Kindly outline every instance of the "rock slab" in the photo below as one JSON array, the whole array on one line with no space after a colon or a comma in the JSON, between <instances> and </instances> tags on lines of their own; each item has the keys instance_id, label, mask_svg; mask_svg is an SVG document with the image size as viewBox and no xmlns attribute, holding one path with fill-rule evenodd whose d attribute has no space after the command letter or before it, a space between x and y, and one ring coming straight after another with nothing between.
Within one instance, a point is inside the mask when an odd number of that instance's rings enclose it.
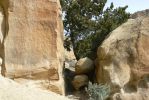
<instances>
[{"instance_id":1,"label":"rock slab","mask_svg":"<svg viewBox=\"0 0 149 100\"><path fill-rule=\"evenodd\" d=\"M0 48L1 52L0 55L3 60L2 69L2 74L7 77L11 78L18 81L19 82L24 83L22 82L27 82L27 80L36 80L35 84L42 86L42 88L51 90L52 91L62 94L64 93L64 89L63 82L62 73L64 57L63 38L63 29L61 17L61 9L60 5L59 0L1 0L0 3L0 17L1 28L0 37L1 41ZM21 81L24 80L26 81Z\"/></svg>"}]
</instances>

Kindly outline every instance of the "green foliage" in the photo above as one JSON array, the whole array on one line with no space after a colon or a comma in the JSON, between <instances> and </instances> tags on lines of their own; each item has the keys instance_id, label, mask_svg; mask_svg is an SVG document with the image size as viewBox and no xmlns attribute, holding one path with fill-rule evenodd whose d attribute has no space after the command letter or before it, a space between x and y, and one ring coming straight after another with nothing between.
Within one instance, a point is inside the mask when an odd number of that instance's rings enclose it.
<instances>
[{"instance_id":1,"label":"green foliage","mask_svg":"<svg viewBox=\"0 0 149 100\"><path fill-rule=\"evenodd\" d=\"M93 84L90 82L89 81L88 89L86 89L87 92L89 96L89 100L105 100L110 94L110 87L107 85L103 85Z\"/></svg>"},{"instance_id":2,"label":"green foliage","mask_svg":"<svg viewBox=\"0 0 149 100\"><path fill-rule=\"evenodd\" d=\"M92 59L96 58L96 53L97 49L99 46L110 32L123 23L129 18L129 14L125 11L127 7L128 6L116 8L114 10L114 6L112 2L110 6L111 7L104 8L107 1L108 0L61 0L61 4L63 9L64 18L63 22L64 22L65 33L66 37L69 37L74 51L74 53L77 59L81 58L86 56ZM64 44L67 49L69 48L69 45L65 44Z\"/></svg>"}]
</instances>

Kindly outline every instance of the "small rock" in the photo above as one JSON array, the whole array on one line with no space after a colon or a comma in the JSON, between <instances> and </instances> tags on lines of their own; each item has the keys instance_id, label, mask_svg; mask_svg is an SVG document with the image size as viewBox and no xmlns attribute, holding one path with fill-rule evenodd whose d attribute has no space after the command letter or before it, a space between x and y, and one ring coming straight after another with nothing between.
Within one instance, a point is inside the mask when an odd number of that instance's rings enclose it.
<instances>
[{"instance_id":1,"label":"small rock","mask_svg":"<svg viewBox=\"0 0 149 100\"><path fill-rule=\"evenodd\" d=\"M77 75L78 74L85 74L91 72L94 68L94 62L90 59L86 57L81 59L76 63L75 70Z\"/></svg>"},{"instance_id":2,"label":"small rock","mask_svg":"<svg viewBox=\"0 0 149 100\"><path fill-rule=\"evenodd\" d=\"M78 90L82 87L86 86L86 84L87 86L89 81L88 76L84 75L76 75L73 80L72 83L75 89Z\"/></svg>"},{"instance_id":3,"label":"small rock","mask_svg":"<svg viewBox=\"0 0 149 100\"><path fill-rule=\"evenodd\" d=\"M65 61L65 68L67 68L71 70L71 71L75 71L75 65L77 61L76 60L73 60L69 61Z\"/></svg>"}]
</instances>

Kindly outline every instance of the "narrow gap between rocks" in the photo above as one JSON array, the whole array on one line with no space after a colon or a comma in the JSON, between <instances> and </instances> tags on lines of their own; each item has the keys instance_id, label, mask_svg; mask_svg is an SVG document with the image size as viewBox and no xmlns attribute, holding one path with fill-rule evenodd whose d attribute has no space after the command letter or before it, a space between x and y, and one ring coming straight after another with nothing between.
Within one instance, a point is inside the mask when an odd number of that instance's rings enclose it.
<instances>
[{"instance_id":1,"label":"narrow gap between rocks","mask_svg":"<svg viewBox=\"0 0 149 100\"><path fill-rule=\"evenodd\" d=\"M1 40L0 41L1 41L0 46L0 52L1 66L1 73L4 77L5 75L6 70L5 65L5 47L4 46L6 37L7 37L9 29L8 16L9 18L8 10L9 4L9 0L1 0L0 2L0 6L1 10L0 11L2 13L2 17L1 20L2 18L1 24L1 28L0 26L1 30L0 29L1 33L0 34L1 38L0 36Z\"/></svg>"}]
</instances>

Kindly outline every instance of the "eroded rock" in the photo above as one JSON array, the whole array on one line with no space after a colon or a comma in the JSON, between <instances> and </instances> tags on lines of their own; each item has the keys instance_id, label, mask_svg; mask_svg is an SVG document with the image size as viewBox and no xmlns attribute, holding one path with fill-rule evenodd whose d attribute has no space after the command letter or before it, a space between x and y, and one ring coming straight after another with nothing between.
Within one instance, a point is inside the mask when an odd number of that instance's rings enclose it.
<instances>
[{"instance_id":1,"label":"eroded rock","mask_svg":"<svg viewBox=\"0 0 149 100\"><path fill-rule=\"evenodd\" d=\"M134 19L130 19L125 23L113 31L102 44L98 49L98 53L97 51L98 56L96 66L96 75L98 83L107 83L111 84L111 92L113 93L117 93L115 92L121 93L121 96L123 99L116 99L119 100L148 100L146 99L139 99L140 96L141 98L145 98L145 95L142 94L149 94L148 89L148 82L146 81L140 81L147 75L149 75L149 28L149 17L147 16L143 16L145 17L141 17ZM124 98L130 98L126 96L128 96L129 94L131 99L124 99ZM146 91L142 92L139 92L144 90L145 87ZM130 93L135 93L131 96ZM136 97L138 96L139 95L137 99ZM140 87L141 89L138 88Z\"/></svg>"},{"instance_id":2,"label":"eroded rock","mask_svg":"<svg viewBox=\"0 0 149 100\"><path fill-rule=\"evenodd\" d=\"M0 50L3 52L0 52L0 56L4 61L2 67L2 74L7 77L11 78L23 84L30 81L30 80L34 80L36 85L39 85L39 87L62 94L64 93L64 85L62 72L63 68L64 59L63 36L63 29L61 17L61 8L59 2L59 0L1 0L0 2L0 6L2 9L2 19L0 14L0 18L1 27L0 38L1 39ZM1 15L1 10L0 13Z\"/></svg>"}]
</instances>

